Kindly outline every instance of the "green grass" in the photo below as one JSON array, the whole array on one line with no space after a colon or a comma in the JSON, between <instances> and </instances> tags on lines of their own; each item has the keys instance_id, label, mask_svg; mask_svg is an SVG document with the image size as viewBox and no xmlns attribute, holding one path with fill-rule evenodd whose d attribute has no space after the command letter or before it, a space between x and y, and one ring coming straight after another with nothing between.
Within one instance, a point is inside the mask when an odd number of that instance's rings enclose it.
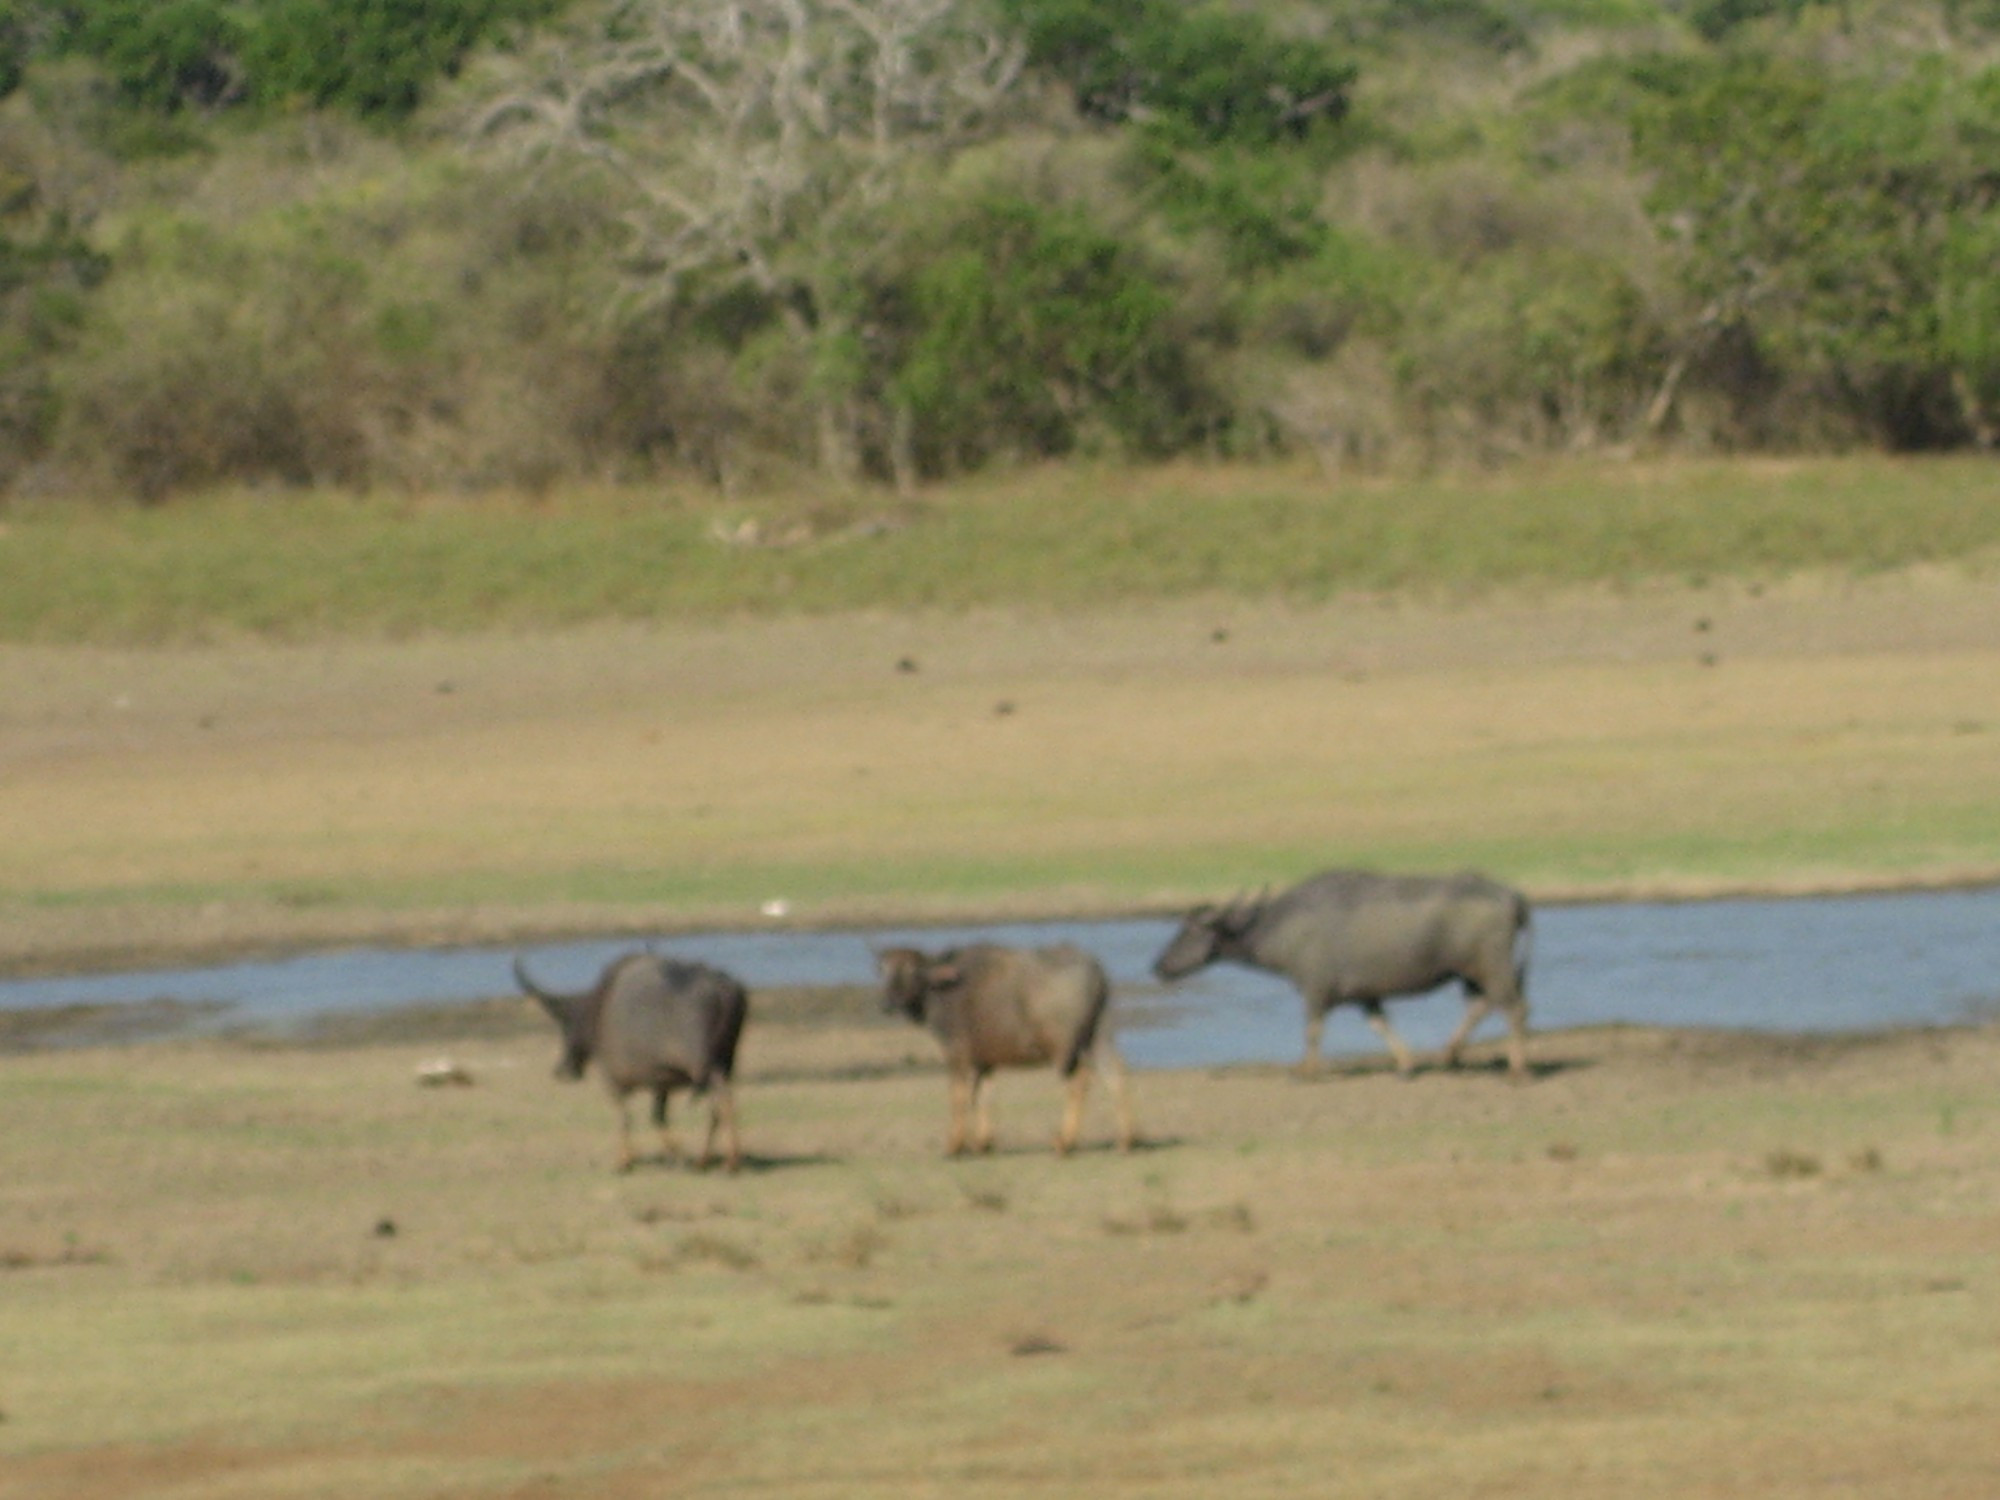
<instances>
[{"instance_id":1,"label":"green grass","mask_svg":"<svg viewBox=\"0 0 2000 1500\"><path fill-rule=\"evenodd\" d=\"M2000 476L1987 461L1858 459L1523 467L1492 476L1370 481L1332 487L1304 469L1046 470L934 492L913 508L867 494L830 504L800 495L733 505L707 495L583 492L546 502L410 502L316 494L232 494L151 509L17 506L0 521L0 641L154 643L243 635L290 639L557 626L603 619L701 620L731 615L1036 604L1052 606L1207 595L1318 601L1355 590L1448 594L1494 587L1774 576L1811 568L1866 572L1925 562L1986 563L2000 546ZM774 531L803 516L813 520L816 539L789 547L733 547L716 540L714 526L757 519Z\"/></svg>"}]
</instances>

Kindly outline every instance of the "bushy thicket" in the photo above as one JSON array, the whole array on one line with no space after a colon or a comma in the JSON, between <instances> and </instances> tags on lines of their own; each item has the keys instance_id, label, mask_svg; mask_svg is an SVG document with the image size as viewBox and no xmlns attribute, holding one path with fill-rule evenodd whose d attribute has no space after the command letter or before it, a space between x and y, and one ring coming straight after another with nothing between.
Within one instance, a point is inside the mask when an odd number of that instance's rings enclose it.
<instances>
[{"instance_id":1,"label":"bushy thicket","mask_svg":"<svg viewBox=\"0 0 2000 1500\"><path fill-rule=\"evenodd\" d=\"M0 5L0 90L16 87L25 68L37 58L83 57L99 64L126 104L160 112L303 102L373 115L406 115L437 80L454 72L469 50L510 23L537 20L558 11L565 0L5 0Z\"/></svg>"},{"instance_id":2,"label":"bushy thicket","mask_svg":"<svg viewBox=\"0 0 2000 1500\"><path fill-rule=\"evenodd\" d=\"M728 488L816 477L898 483L1047 457L1312 452L1328 467L1488 460L1548 449L1942 448L2000 443L2000 7L1977 0L1275 0L1253 7L1118 0L929 0L897 6L773 0L352 0L0 0L0 306L0 481L17 491L167 494L226 483L482 490L692 471Z\"/></svg>"}]
</instances>

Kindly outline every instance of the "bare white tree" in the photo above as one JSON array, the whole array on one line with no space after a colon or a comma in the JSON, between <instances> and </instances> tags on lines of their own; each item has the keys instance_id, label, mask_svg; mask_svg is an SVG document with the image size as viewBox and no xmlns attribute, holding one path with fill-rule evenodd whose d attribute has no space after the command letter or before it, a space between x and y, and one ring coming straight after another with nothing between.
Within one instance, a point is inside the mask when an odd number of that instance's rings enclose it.
<instances>
[{"instance_id":1,"label":"bare white tree","mask_svg":"<svg viewBox=\"0 0 2000 1500\"><path fill-rule=\"evenodd\" d=\"M588 9L567 30L508 62L470 124L470 138L480 150L517 152L528 163L591 162L608 172L625 196L629 270L642 297L671 299L694 277L709 289L745 281L767 298L816 376L821 466L844 477L855 467L853 396L837 353L856 331L845 325L836 283L889 238L887 205L921 176L918 170L979 138L1006 107L1022 70L1023 48L988 21L975 0L622 0Z\"/></svg>"}]
</instances>

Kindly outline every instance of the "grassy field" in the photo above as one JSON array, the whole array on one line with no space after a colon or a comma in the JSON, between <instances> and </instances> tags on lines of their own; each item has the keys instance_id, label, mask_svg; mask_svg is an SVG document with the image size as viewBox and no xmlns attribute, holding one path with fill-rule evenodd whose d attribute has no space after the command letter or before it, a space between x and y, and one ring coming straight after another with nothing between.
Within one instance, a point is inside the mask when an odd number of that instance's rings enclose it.
<instances>
[{"instance_id":1,"label":"grassy field","mask_svg":"<svg viewBox=\"0 0 2000 1500\"><path fill-rule=\"evenodd\" d=\"M0 527L0 641L153 645L251 636L283 640L421 632L539 629L605 620L691 621L869 610L958 610L983 606L1072 608L1193 597L1320 603L1362 590L1454 598L1502 587L1777 578L1805 569L1866 574L1928 562L1992 562L2000 532L1992 465L1976 458L1915 462L1862 458L1776 462L1527 465L1484 476L1350 481L1333 487L1307 469L1045 470L952 488L905 505L883 496L788 495L727 504L708 492L601 492L536 503L371 500L278 493L226 496L151 509L16 506Z\"/></svg>"},{"instance_id":2,"label":"grassy field","mask_svg":"<svg viewBox=\"0 0 2000 1500\"><path fill-rule=\"evenodd\" d=\"M1000 1081L998 1155L954 1164L939 1157L945 1095L927 1037L887 1021L753 1022L740 1087L750 1165L734 1179L653 1163L612 1174L612 1113L595 1089L552 1082L553 1038L524 1009L518 1034L272 1050L203 1045L14 1056L1 1072L0 1490L36 1500L145 1496L1140 1495L1563 1495L1985 1497L2000 1459L1990 1408L2000 1336L2000 1032L1975 1030L1830 1042L1608 1030L1538 1038L1536 1081L1509 1087L1491 1065L1399 1083L1373 1064L1305 1084L1275 1068L1138 1075L1144 1150L1110 1152L1108 1110L1095 1100L1082 1155L1058 1164L1046 1150L1060 1096L1046 1076ZM473 1076L471 1088L417 1088L416 1067L444 1049Z\"/></svg>"}]
</instances>

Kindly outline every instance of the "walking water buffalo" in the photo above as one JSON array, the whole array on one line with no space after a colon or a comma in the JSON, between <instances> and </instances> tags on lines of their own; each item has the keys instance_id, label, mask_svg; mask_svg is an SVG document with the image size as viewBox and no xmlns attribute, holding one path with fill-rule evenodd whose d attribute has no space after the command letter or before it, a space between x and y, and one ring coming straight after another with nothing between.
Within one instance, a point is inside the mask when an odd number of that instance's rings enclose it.
<instances>
[{"instance_id":1,"label":"walking water buffalo","mask_svg":"<svg viewBox=\"0 0 2000 1500\"><path fill-rule=\"evenodd\" d=\"M1454 979L1463 985L1468 1009L1444 1051L1447 1065L1456 1066L1469 1033L1494 1008L1502 1012L1510 1027L1508 1054L1512 1076L1524 1079L1528 1004L1524 987L1532 918L1522 894L1475 873L1427 878L1339 870L1322 873L1275 897L1195 907L1153 964L1162 980L1178 979L1222 959L1285 975L1298 988L1305 1002L1305 1071L1320 1068L1323 1018L1334 1005L1356 1004L1393 1055L1400 1074L1410 1075L1414 1058L1383 1012L1383 1001L1422 993Z\"/></svg>"},{"instance_id":2,"label":"walking water buffalo","mask_svg":"<svg viewBox=\"0 0 2000 1500\"><path fill-rule=\"evenodd\" d=\"M970 1147L981 1152L992 1150L993 1130L985 1085L995 1068L1053 1064L1070 1083L1055 1148L1066 1155L1077 1142L1093 1056L1104 1069L1117 1111L1120 1149L1133 1147L1134 1130L1123 1064L1105 1022L1110 985L1099 961L1070 944L1029 950L977 943L933 956L912 948L890 948L876 953L884 990L883 1006L929 1028L942 1043L950 1081L950 1123L946 1153L960 1155L968 1146L968 1116L973 1116Z\"/></svg>"},{"instance_id":3,"label":"walking water buffalo","mask_svg":"<svg viewBox=\"0 0 2000 1500\"><path fill-rule=\"evenodd\" d=\"M668 1097L677 1087L710 1094L711 1114L699 1164L705 1167L711 1159L719 1126L728 1128L728 1169L740 1166L741 1152L732 1089L736 1050L747 1014L747 991L734 977L709 966L646 953L631 953L609 962L593 989L569 996L545 990L532 979L518 957L513 966L520 988L539 1001L560 1026L564 1044L555 1075L568 1080L580 1079L593 1057L620 1113L620 1170L629 1170L633 1162L628 1095L643 1088L653 1094L652 1122L660 1130L663 1151L670 1157L679 1155L668 1124Z\"/></svg>"}]
</instances>

